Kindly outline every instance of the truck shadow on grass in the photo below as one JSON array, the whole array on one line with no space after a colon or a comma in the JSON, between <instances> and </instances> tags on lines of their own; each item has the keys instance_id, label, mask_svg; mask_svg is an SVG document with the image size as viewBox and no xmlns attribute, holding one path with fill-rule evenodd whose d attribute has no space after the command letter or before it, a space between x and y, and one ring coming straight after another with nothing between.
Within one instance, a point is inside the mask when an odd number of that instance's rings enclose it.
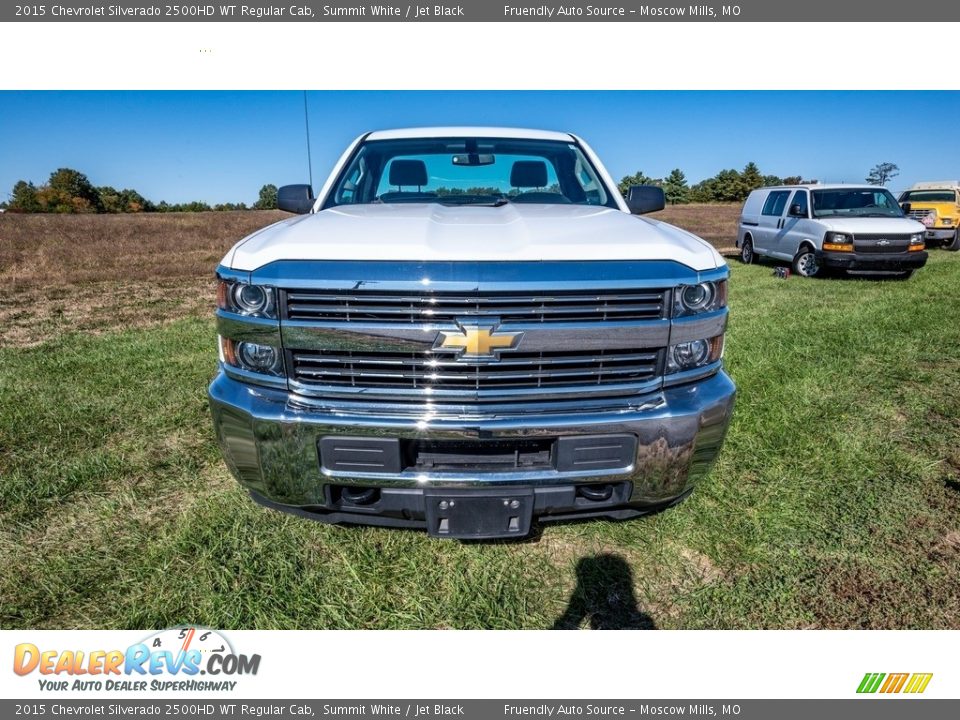
<instances>
[{"instance_id":1,"label":"truck shadow on grass","mask_svg":"<svg viewBox=\"0 0 960 720\"><path fill-rule=\"evenodd\" d=\"M626 560L615 554L601 554L580 559L576 569L577 583L570 597L566 610L555 622L552 629L558 630L579 629L586 621L591 629L639 629L650 630L658 628L651 616L639 608L634 592L632 572Z\"/></svg>"}]
</instances>

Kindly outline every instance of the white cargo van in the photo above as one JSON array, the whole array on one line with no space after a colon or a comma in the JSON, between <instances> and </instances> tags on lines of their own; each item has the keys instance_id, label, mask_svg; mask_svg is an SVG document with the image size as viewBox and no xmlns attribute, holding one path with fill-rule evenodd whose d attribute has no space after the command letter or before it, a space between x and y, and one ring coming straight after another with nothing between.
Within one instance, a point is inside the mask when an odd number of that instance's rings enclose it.
<instances>
[{"instance_id":1,"label":"white cargo van","mask_svg":"<svg viewBox=\"0 0 960 720\"><path fill-rule=\"evenodd\" d=\"M755 190L748 196L741 213L736 244L742 261L749 264L759 255L791 262L794 273L807 277L816 275L826 268L861 274L895 274L906 278L926 262L923 224L906 217L893 195L886 188L871 186L814 184L808 185L768 187Z\"/></svg>"}]
</instances>

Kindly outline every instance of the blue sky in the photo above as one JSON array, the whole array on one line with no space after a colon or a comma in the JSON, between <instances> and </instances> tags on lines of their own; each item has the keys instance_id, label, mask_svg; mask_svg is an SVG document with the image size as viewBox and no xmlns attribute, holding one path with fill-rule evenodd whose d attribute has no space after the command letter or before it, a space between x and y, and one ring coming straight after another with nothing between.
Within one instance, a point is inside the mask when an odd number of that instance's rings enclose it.
<instances>
[{"instance_id":1,"label":"blue sky","mask_svg":"<svg viewBox=\"0 0 960 720\"><path fill-rule=\"evenodd\" d=\"M616 179L639 170L657 178L679 166L692 184L725 168L739 168L754 160L765 174L796 175L834 182L860 182L876 162L897 162L902 173L889 185L896 190L918 181L960 177L960 163L940 137L950 137L960 113L960 92L818 92L597 91L593 92L514 91L354 92L310 91L308 95L315 188L319 185L346 145L365 130L420 125L502 125L574 131L591 143ZM42 184L56 167L71 167L85 173L94 184L134 188L153 201L254 202L262 184L304 182L307 176L302 92L128 91L92 92L0 92L0 198L5 198L19 178Z\"/></svg>"}]
</instances>

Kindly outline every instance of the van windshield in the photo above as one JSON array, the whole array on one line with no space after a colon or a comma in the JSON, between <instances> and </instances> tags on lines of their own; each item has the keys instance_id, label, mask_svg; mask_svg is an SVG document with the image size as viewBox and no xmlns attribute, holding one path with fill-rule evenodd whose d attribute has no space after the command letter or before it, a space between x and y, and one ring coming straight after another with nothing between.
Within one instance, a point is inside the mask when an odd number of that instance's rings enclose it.
<instances>
[{"instance_id":1,"label":"van windshield","mask_svg":"<svg viewBox=\"0 0 960 720\"><path fill-rule=\"evenodd\" d=\"M885 189L873 188L841 188L835 189L815 190L811 191L813 216L818 217L903 217L902 211L892 194Z\"/></svg>"},{"instance_id":2,"label":"van windshield","mask_svg":"<svg viewBox=\"0 0 960 720\"><path fill-rule=\"evenodd\" d=\"M594 166L574 142L521 139L476 137L472 138L417 138L365 141L357 150L337 180L325 207L356 204L397 203L434 203L450 205L501 205L509 203L570 204L617 207L611 191L605 186Z\"/></svg>"}]
</instances>

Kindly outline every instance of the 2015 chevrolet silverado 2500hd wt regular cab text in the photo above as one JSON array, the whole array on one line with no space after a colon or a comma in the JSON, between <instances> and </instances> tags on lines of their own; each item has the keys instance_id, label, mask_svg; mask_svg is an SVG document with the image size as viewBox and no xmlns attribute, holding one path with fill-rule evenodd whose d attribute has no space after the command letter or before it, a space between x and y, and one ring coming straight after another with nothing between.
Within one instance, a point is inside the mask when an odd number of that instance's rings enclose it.
<instances>
[{"instance_id":1,"label":"2015 chevrolet silverado 2500hd wt regular cab text","mask_svg":"<svg viewBox=\"0 0 960 720\"><path fill-rule=\"evenodd\" d=\"M728 272L725 262L708 243L669 224L634 216L664 207L660 188L634 187L625 201L589 146L573 134L493 128L427 128L368 133L349 146L315 199L307 185L281 187L279 205L301 214L263 229L234 245L217 268L220 364L208 393L216 432L229 468L258 503L324 521L424 528L433 535L464 538L523 537L533 521L592 517L629 518L681 500L709 470L720 450L734 405L734 385L722 368Z\"/></svg>"}]
</instances>

